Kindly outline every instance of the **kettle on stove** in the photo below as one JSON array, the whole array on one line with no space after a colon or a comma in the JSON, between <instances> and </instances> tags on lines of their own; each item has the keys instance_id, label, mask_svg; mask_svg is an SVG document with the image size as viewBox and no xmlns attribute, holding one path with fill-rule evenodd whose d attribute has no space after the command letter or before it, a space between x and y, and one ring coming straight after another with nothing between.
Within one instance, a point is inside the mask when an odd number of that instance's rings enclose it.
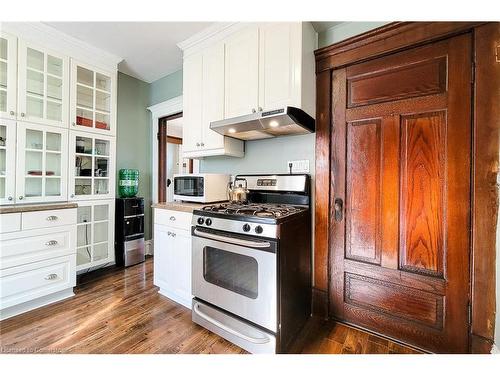
<instances>
[{"instance_id":1,"label":"kettle on stove","mask_svg":"<svg viewBox=\"0 0 500 375\"><path fill-rule=\"evenodd\" d=\"M249 191L247 187L247 180L242 178L236 178L232 184L231 181L228 185L228 197L231 203L248 203L248 197ZM244 186L242 185L244 181Z\"/></svg>"}]
</instances>

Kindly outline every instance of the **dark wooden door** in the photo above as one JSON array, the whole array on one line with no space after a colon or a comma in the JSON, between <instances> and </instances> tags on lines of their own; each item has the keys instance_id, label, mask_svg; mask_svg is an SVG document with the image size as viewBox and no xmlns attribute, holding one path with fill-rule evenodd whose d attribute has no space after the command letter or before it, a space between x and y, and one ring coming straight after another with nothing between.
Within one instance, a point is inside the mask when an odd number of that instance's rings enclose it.
<instances>
[{"instance_id":1,"label":"dark wooden door","mask_svg":"<svg viewBox=\"0 0 500 375\"><path fill-rule=\"evenodd\" d=\"M330 313L338 318L428 350L438 352L467 352L468 346L469 262L471 174L471 40L467 34L333 71L332 192L331 196Z\"/></svg>"}]
</instances>

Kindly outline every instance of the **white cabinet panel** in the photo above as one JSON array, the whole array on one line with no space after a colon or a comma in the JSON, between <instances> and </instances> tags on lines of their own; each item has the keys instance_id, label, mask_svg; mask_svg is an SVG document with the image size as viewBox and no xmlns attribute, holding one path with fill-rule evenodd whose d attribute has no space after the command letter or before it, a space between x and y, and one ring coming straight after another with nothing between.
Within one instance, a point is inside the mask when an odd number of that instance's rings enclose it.
<instances>
[{"instance_id":1,"label":"white cabinet panel","mask_svg":"<svg viewBox=\"0 0 500 375\"><path fill-rule=\"evenodd\" d=\"M16 162L16 124L13 120L0 119L0 205L5 204L13 204L15 200L15 180L16 176L15 172Z\"/></svg>"},{"instance_id":2,"label":"white cabinet panel","mask_svg":"<svg viewBox=\"0 0 500 375\"><path fill-rule=\"evenodd\" d=\"M236 33L230 37L225 42L225 118L235 117L249 114L258 110L258 75L259 31L257 27L248 27Z\"/></svg>"},{"instance_id":3,"label":"white cabinet panel","mask_svg":"<svg viewBox=\"0 0 500 375\"><path fill-rule=\"evenodd\" d=\"M22 220L22 230L26 230L42 228L51 228L61 226L72 225L76 224L76 208L69 209L48 210L28 212L24 212L21 214Z\"/></svg>"},{"instance_id":4,"label":"white cabinet panel","mask_svg":"<svg viewBox=\"0 0 500 375\"><path fill-rule=\"evenodd\" d=\"M68 130L49 126L17 122L17 140L16 144L17 150L16 183L16 203L41 202L54 202L67 200L68 136Z\"/></svg>"},{"instance_id":5,"label":"white cabinet panel","mask_svg":"<svg viewBox=\"0 0 500 375\"><path fill-rule=\"evenodd\" d=\"M202 85L203 61L201 53L186 57L184 60L183 71L183 147L183 153L198 151L200 148L202 133L201 127L202 121Z\"/></svg>"},{"instance_id":6,"label":"white cabinet panel","mask_svg":"<svg viewBox=\"0 0 500 375\"><path fill-rule=\"evenodd\" d=\"M17 103L17 38L14 36L2 31L0 33L0 118L13 119L16 119Z\"/></svg>"},{"instance_id":7,"label":"white cabinet panel","mask_svg":"<svg viewBox=\"0 0 500 375\"><path fill-rule=\"evenodd\" d=\"M191 228L192 217L192 213L188 212L184 212L171 210L159 209L154 209L154 223L163 225L178 229L187 230L189 231Z\"/></svg>"},{"instance_id":8,"label":"white cabinet panel","mask_svg":"<svg viewBox=\"0 0 500 375\"><path fill-rule=\"evenodd\" d=\"M19 231L21 230L21 213L9 213L5 214L0 214L0 233L6 233L10 232Z\"/></svg>"},{"instance_id":9,"label":"white cabinet panel","mask_svg":"<svg viewBox=\"0 0 500 375\"><path fill-rule=\"evenodd\" d=\"M18 117L25 121L48 125L63 127L68 127L69 93L69 58L56 52L49 51L42 47L32 44L20 39L19 43L18 66Z\"/></svg>"}]
</instances>

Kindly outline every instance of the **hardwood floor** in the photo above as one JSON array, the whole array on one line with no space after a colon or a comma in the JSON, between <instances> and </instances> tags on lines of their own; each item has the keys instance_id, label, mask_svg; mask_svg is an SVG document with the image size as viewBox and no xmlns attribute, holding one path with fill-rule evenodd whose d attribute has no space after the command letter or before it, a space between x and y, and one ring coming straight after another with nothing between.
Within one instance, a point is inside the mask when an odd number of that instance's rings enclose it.
<instances>
[{"instance_id":1,"label":"hardwood floor","mask_svg":"<svg viewBox=\"0 0 500 375\"><path fill-rule=\"evenodd\" d=\"M81 283L75 290L75 297L5 320L0 322L0 353L6 353L215 353L232 354L245 353L245 351L192 322L190 310L157 293L157 288L153 286L153 262L150 257L145 263L125 269L117 269L92 277L81 277ZM330 322L321 322L312 320L305 331L303 337L296 344L296 352L312 353L416 353L412 349L341 324Z\"/></svg>"}]
</instances>

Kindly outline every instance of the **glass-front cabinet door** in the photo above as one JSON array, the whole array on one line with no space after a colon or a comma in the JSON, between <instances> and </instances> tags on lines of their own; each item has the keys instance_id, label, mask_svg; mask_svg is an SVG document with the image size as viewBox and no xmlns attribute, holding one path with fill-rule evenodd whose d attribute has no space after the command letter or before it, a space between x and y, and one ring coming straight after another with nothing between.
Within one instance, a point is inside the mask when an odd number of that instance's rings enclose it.
<instances>
[{"instance_id":1,"label":"glass-front cabinet door","mask_svg":"<svg viewBox=\"0 0 500 375\"><path fill-rule=\"evenodd\" d=\"M115 141L113 137L100 136L85 132L70 131L70 166L69 170L70 178L70 185L69 196L70 200L79 200L113 198L115 191L114 161L115 149Z\"/></svg>"},{"instance_id":2,"label":"glass-front cabinet door","mask_svg":"<svg viewBox=\"0 0 500 375\"><path fill-rule=\"evenodd\" d=\"M114 200L100 200L98 201L78 202L77 215L77 271L79 271L112 262L114 261Z\"/></svg>"},{"instance_id":3,"label":"glass-front cabinet door","mask_svg":"<svg viewBox=\"0 0 500 375\"><path fill-rule=\"evenodd\" d=\"M0 204L13 204L15 199L15 180L16 134L16 124L14 120L0 119Z\"/></svg>"},{"instance_id":4,"label":"glass-front cabinet door","mask_svg":"<svg viewBox=\"0 0 500 375\"><path fill-rule=\"evenodd\" d=\"M20 40L19 43L19 72L18 97L19 113L17 117L25 121L64 127L68 127L69 91L69 59L62 55L48 51Z\"/></svg>"},{"instance_id":5,"label":"glass-front cabinet door","mask_svg":"<svg viewBox=\"0 0 500 375\"><path fill-rule=\"evenodd\" d=\"M17 86L17 38L4 32L0 32L0 118L15 119L16 117L17 103L16 104Z\"/></svg>"},{"instance_id":6,"label":"glass-front cabinet door","mask_svg":"<svg viewBox=\"0 0 500 375\"><path fill-rule=\"evenodd\" d=\"M105 72L85 64L82 64L72 60L71 69L71 124L75 129L110 135L115 135L114 116L114 109L116 100L115 95L116 73Z\"/></svg>"},{"instance_id":7,"label":"glass-front cabinet door","mask_svg":"<svg viewBox=\"0 0 500 375\"><path fill-rule=\"evenodd\" d=\"M16 203L33 202L51 202L67 200L67 172L68 162L67 156L68 130L49 126L29 124L22 122L17 122L17 156L16 179Z\"/></svg>"}]
</instances>

